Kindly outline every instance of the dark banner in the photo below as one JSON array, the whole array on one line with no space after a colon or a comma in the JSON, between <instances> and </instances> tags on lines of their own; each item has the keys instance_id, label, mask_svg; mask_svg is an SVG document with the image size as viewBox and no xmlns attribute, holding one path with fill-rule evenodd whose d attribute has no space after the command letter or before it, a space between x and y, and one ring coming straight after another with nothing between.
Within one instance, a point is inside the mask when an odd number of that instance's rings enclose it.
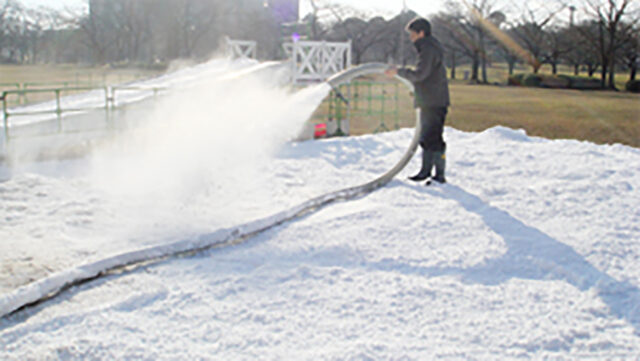
<instances>
[{"instance_id":1,"label":"dark banner","mask_svg":"<svg viewBox=\"0 0 640 361\"><path fill-rule=\"evenodd\" d=\"M268 0L269 6L277 22L281 24L286 23L297 22L299 18L299 0Z\"/></svg>"}]
</instances>

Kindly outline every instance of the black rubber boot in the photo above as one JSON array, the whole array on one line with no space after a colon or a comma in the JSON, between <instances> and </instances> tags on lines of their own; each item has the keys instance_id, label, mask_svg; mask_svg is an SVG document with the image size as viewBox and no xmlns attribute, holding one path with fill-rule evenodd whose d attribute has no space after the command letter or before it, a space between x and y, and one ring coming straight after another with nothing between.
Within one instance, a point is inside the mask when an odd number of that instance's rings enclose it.
<instances>
[{"instance_id":1,"label":"black rubber boot","mask_svg":"<svg viewBox=\"0 0 640 361\"><path fill-rule=\"evenodd\" d=\"M445 173L446 163L446 155L444 151L440 152L433 152L434 162L435 163L436 175L432 179L437 182L442 183L446 183Z\"/></svg>"},{"instance_id":2,"label":"black rubber boot","mask_svg":"<svg viewBox=\"0 0 640 361\"><path fill-rule=\"evenodd\" d=\"M413 176L409 177L409 180L417 182L423 181L430 177L431 177L431 171L433 167L434 163L434 152L423 150L422 161L422 167L419 173Z\"/></svg>"}]
</instances>

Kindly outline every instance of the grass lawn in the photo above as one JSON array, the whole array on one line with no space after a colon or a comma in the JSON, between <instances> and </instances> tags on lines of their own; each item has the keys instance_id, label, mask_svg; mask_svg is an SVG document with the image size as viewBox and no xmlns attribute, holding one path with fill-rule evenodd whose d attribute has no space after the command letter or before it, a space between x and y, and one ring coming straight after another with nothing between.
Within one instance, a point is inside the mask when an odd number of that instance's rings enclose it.
<instances>
[{"instance_id":1,"label":"grass lawn","mask_svg":"<svg viewBox=\"0 0 640 361\"><path fill-rule=\"evenodd\" d=\"M96 87L126 83L138 79L158 75L160 72L143 69L113 69L105 67L86 67L75 65L6 65L2 64L0 68L0 92L10 90L33 89L61 88L68 87ZM25 98L19 99L17 95L9 96L9 105L15 105L19 102L25 103L36 102L53 99L53 94L30 94Z\"/></svg>"},{"instance_id":2,"label":"grass lawn","mask_svg":"<svg viewBox=\"0 0 640 361\"><path fill-rule=\"evenodd\" d=\"M497 125L501 125L517 129L524 129L531 135L554 139L569 139L587 140L601 144L620 143L640 148L640 95L623 92L566 90L462 84L454 82L451 86L452 105L448 119L448 125L466 131L480 131Z\"/></svg>"},{"instance_id":3,"label":"grass lawn","mask_svg":"<svg viewBox=\"0 0 640 361\"><path fill-rule=\"evenodd\" d=\"M447 120L447 125L464 131L481 131L499 125L517 129L525 129L528 134L553 139L571 139L586 140L601 144L620 143L640 148L640 95L626 92L600 91L584 91L484 85L471 85L461 81L451 81L450 86L452 104ZM410 94L401 86L399 93L399 127L413 127L416 122ZM351 135L364 134L373 132L380 127L380 116L376 114L367 116L356 113L351 122ZM391 130L395 124L392 115L385 115L385 125ZM316 113L317 121L322 121L322 116L328 112L325 104ZM393 91L393 86L389 85L386 90L390 95ZM392 104L391 100L386 100L387 107ZM384 80L379 77L376 81Z\"/></svg>"}]
</instances>

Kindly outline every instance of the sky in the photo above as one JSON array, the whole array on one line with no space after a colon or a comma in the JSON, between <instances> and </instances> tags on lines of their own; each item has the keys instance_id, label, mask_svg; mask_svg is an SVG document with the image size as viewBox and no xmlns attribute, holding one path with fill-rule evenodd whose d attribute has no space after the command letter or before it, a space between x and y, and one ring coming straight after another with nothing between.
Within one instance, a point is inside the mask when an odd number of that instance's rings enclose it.
<instances>
[{"instance_id":1,"label":"sky","mask_svg":"<svg viewBox=\"0 0 640 361\"><path fill-rule=\"evenodd\" d=\"M391 15L400 13L403 7L403 0L332 0L331 3L353 7L359 10L378 15ZM408 8L422 15L427 15L440 11L444 0L405 0ZM26 5L35 7L40 6L52 7L61 9L66 6L71 7L81 7L87 0L20 0L20 2ZM301 0L301 16L309 12L311 8L309 4L309 0Z\"/></svg>"},{"instance_id":2,"label":"sky","mask_svg":"<svg viewBox=\"0 0 640 361\"><path fill-rule=\"evenodd\" d=\"M319 4L326 3L348 6L366 14L369 18L378 15L388 18L392 17L400 13L403 8L403 3L406 3L407 8L416 12L420 15L427 17L440 11L444 10L444 4L446 0L316 0ZM60 9L67 7L74 8L81 8L87 4L88 0L18 0L23 4L33 7L44 6ZM494 10L500 10L512 16L520 16L522 12L523 0L510 1L504 0L496 0ZM558 11L559 2L544 0L526 0L526 7L536 12L548 13L550 11ZM300 0L300 17L302 17L311 11L310 0ZM569 20L569 10L563 12L560 16L565 22ZM577 3L573 0L565 0L566 4ZM582 7L578 6L578 17Z\"/></svg>"},{"instance_id":3,"label":"sky","mask_svg":"<svg viewBox=\"0 0 640 361\"><path fill-rule=\"evenodd\" d=\"M376 14L385 15L390 14L394 15L400 13L403 8L403 0L340 0L331 2L340 5L345 5ZM405 0L407 8L413 10L421 15L427 15L435 13L442 9L443 0L431 0L427 1L423 0ZM310 10L309 1L301 0L301 14L308 12Z\"/></svg>"}]
</instances>

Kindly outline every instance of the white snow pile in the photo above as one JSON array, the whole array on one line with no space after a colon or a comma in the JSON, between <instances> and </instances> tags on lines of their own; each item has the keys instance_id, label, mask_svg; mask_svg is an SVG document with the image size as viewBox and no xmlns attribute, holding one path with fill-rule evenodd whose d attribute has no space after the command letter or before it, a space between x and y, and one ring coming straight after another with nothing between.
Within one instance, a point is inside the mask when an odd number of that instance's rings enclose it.
<instances>
[{"instance_id":1,"label":"white snow pile","mask_svg":"<svg viewBox=\"0 0 640 361\"><path fill-rule=\"evenodd\" d=\"M380 360L639 359L640 350L640 151L631 147L529 137L522 132L498 127L479 133L466 133L447 128L449 184L424 187L404 180L418 169L419 156L389 185L363 198L329 205L294 222L286 223L239 244L108 276L74 288L53 299L0 320L0 360L172 360L201 359ZM212 130L208 124L195 129L193 142L176 142L157 129L158 144L145 134L90 160L55 162L22 168L0 183L0 292L7 293L42 277L114 254L149 246L197 239L219 229L273 215L312 197L373 179L393 166L411 141L412 130L315 142L283 143L279 133L250 132L261 123L246 122L246 134L258 134L225 143L225 136L210 145L200 133ZM141 141L151 150L132 157L109 156L114 153L131 155L126 148ZM278 108L292 99L285 97L264 99ZM198 110L185 119L195 125L202 123ZM188 138L179 127L170 124L166 131ZM162 152L162 142L168 142L177 153ZM171 165L164 172L157 153ZM242 96L231 88L228 100ZM250 115L237 117L240 127ZM205 153L192 162L179 161Z\"/></svg>"},{"instance_id":2,"label":"white snow pile","mask_svg":"<svg viewBox=\"0 0 640 361\"><path fill-rule=\"evenodd\" d=\"M92 195L88 203L100 201L100 205L87 204L86 215L95 211L119 213L124 209L133 212L113 220L102 216L98 222L79 221L71 227L83 229L85 235L73 235L71 239L60 238L60 251L46 252L43 259L23 258L21 262L9 259L4 263L14 271L0 275L0 290L8 287L10 292L0 295L0 317L58 291L69 284L96 276L115 267L189 251L229 241L255 232L274 222L281 222L296 213L295 209L266 217L240 227L218 229L222 226L237 225L236 218L250 216L252 211L239 202L239 211L223 206L251 188L261 185L251 180L258 165L271 157L281 144L298 135L305 122L329 91L329 86L324 84L293 93L280 87L281 70L260 64L243 72L211 76L204 71L187 87L183 85L155 104L137 128L121 135L115 142L83 162L66 162L83 169L69 192ZM30 254L55 245L50 238L27 235L27 239L13 238L2 247ZM52 203L48 219L39 222L44 228L60 222L59 205ZM206 220L193 215L202 212L204 202L215 206L216 215L208 214ZM27 164L26 169L12 168L16 175L9 183L20 182L31 166ZM53 194L66 194L66 181L54 186ZM85 234L101 234L86 243ZM175 214L185 213L185 219L176 219ZM10 252L3 252L4 257L13 257ZM194 234L188 239L181 239L186 234ZM61 168L55 161L50 167ZM42 205L44 199L32 203ZM178 223L182 229L173 229ZM178 77L185 83L183 75Z\"/></svg>"}]
</instances>

